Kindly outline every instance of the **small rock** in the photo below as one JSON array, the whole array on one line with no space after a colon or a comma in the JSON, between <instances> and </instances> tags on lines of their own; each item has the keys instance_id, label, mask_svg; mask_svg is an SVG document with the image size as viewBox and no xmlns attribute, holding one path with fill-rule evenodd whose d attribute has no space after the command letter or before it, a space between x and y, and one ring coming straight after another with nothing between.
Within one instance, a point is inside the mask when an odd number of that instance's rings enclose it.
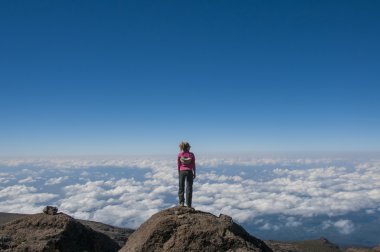
<instances>
[{"instance_id":1,"label":"small rock","mask_svg":"<svg viewBox=\"0 0 380 252\"><path fill-rule=\"evenodd\" d=\"M51 206L47 206L43 209L43 213L50 215L56 215L58 212L58 208L56 207Z\"/></svg>"}]
</instances>

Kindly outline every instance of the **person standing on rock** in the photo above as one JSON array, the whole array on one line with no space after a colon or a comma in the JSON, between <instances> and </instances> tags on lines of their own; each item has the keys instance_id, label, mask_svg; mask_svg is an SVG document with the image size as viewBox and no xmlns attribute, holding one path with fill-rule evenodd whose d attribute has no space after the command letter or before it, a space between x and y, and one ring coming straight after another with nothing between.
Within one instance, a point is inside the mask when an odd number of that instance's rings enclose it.
<instances>
[{"instance_id":1,"label":"person standing on rock","mask_svg":"<svg viewBox=\"0 0 380 252\"><path fill-rule=\"evenodd\" d=\"M178 193L179 199L179 205L184 206L185 199L184 198L185 180L186 182L186 205L191 208L192 204L193 179L195 179L196 175L195 155L190 151L190 144L187 142L181 142L179 146L180 152L177 159L179 179L179 189Z\"/></svg>"}]
</instances>

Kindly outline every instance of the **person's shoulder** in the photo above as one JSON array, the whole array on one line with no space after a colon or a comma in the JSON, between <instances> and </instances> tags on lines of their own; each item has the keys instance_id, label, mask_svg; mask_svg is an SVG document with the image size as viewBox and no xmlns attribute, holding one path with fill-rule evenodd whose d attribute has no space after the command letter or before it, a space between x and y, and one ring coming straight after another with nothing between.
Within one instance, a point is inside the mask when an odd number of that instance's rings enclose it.
<instances>
[{"instance_id":1,"label":"person's shoulder","mask_svg":"<svg viewBox=\"0 0 380 252\"><path fill-rule=\"evenodd\" d=\"M192 152L188 152L192 155L194 156L196 155Z\"/></svg>"}]
</instances>

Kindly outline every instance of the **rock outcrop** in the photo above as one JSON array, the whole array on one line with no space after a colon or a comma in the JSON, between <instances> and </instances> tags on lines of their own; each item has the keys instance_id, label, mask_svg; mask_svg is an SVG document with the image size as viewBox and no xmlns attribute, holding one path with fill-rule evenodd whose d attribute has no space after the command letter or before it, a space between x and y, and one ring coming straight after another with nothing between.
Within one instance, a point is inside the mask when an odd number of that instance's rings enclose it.
<instances>
[{"instance_id":1,"label":"rock outcrop","mask_svg":"<svg viewBox=\"0 0 380 252\"><path fill-rule=\"evenodd\" d=\"M41 213L27 216L15 220L4 225L0 226L0 251L42 251L47 252L54 251L67 252L78 251L111 252L118 251L119 245L109 237L101 233L95 231L69 216L65 214L61 213L53 215Z\"/></svg>"},{"instance_id":2,"label":"rock outcrop","mask_svg":"<svg viewBox=\"0 0 380 252\"><path fill-rule=\"evenodd\" d=\"M154 215L139 227L129 238L126 244L120 251L125 252L143 252L148 251L152 252L157 251L163 252L170 251L174 251L178 252L185 251L210 251L233 251L238 252L249 251L266 252L272 251L264 242L252 236L248 233L239 225L233 222L231 217L224 215L217 217L209 213L204 212L185 207L174 207L162 211Z\"/></svg>"},{"instance_id":3,"label":"rock outcrop","mask_svg":"<svg viewBox=\"0 0 380 252\"><path fill-rule=\"evenodd\" d=\"M53 206L47 206L43 209L43 213L51 215L56 215L58 212L58 208Z\"/></svg>"},{"instance_id":4,"label":"rock outcrop","mask_svg":"<svg viewBox=\"0 0 380 252\"><path fill-rule=\"evenodd\" d=\"M265 241L268 246L275 252L301 252L316 251L327 252L342 252L343 250L336 245L330 242L330 241L323 237L319 238L321 239L313 240L309 240L290 242L278 241L268 240L270 241Z\"/></svg>"}]
</instances>

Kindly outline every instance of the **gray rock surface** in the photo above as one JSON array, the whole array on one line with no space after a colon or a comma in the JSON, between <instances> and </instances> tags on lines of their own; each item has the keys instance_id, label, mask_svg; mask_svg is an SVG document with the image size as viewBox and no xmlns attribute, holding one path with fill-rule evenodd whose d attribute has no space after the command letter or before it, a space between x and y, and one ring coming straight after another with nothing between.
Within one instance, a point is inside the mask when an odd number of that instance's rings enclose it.
<instances>
[{"instance_id":1,"label":"gray rock surface","mask_svg":"<svg viewBox=\"0 0 380 252\"><path fill-rule=\"evenodd\" d=\"M97 232L102 233L106 235L116 242L119 246L120 247L124 246L130 234L134 232L134 230L129 228L125 228L117 227L94 221L75 219L85 226L90 228ZM6 225L8 223L15 220L29 216L31 216L31 214L22 214L8 213L0 212L0 226Z\"/></svg>"},{"instance_id":2,"label":"gray rock surface","mask_svg":"<svg viewBox=\"0 0 380 252\"><path fill-rule=\"evenodd\" d=\"M46 252L55 251L67 252L80 251L107 252L119 251L119 245L109 237L101 233L95 231L90 228L85 226L68 215L60 213L55 215L50 215L42 213L20 218L0 226L0 251L26 251L31 252L36 251L42 251Z\"/></svg>"},{"instance_id":3,"label":"gray rock surface","mask_svg":"<svg viewBox=\"0 0 380 252\"><path fill-rule=\"evenodd\" d=\"M218 217L208 213L185 207L174 207L162 211L154 215L139 227L129 238L126 244L120 251L125 252L143 252L147 251L151 252L158 251L162 252L171 251L179 252L184 251L194 251L198 252L203 251L234 251L238 252L249 251L266 252L272 251L264 242L252 236L248 233L239 225L233 222L231 217L224 215Z\"/></svg>"}]
</instances>

